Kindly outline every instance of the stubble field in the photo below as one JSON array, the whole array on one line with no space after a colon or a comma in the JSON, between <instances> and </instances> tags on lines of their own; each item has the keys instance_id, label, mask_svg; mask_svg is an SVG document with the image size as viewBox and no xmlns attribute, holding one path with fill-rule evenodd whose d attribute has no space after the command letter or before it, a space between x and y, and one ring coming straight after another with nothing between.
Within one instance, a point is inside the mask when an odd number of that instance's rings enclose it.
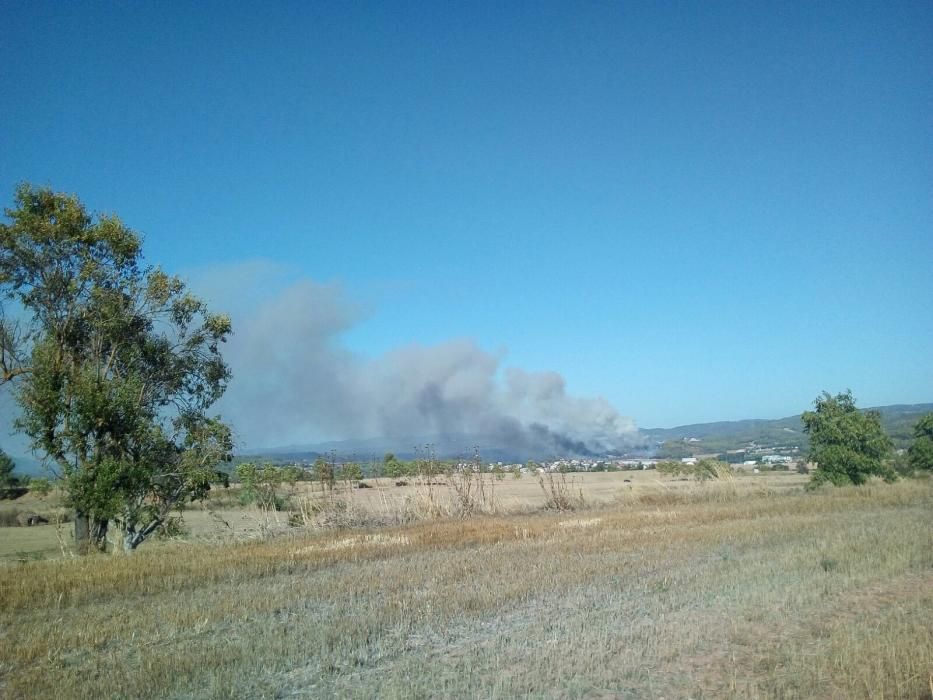
<instances>
[{"instance_id":1,"label":"stubble field","mask_svg":"<svg viewBox=\"0 0 933 700\"><path fill-rule=\"evenodd\" d=\"M433 519L352 530L311 530L263 525L262 515L231 508L223 513L255 523L232 535L196 525L219 517L204 510L185 513L193 532L184 540L146 545L134 555L31 561L0 566L0 697L800 697L929 698L933 673L933 489L929 480L803 493L798 475L757 475L727 483L659 482L654 474L589 474L574 483L583 489L586 508L571 512L534 511L546 498L534 481L496 482L499 514ZM428 488L387 486L353 492L375 513L390 496L400 498L407 518ZM3 528L0 537L29 528Z\"/></svg>"}]
</instances>

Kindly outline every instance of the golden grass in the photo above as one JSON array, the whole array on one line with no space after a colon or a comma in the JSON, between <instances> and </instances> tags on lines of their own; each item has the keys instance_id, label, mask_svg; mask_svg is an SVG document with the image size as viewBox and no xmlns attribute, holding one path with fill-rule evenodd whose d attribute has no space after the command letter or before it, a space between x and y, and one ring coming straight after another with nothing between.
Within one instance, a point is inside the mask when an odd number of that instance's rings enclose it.
<instances>
[{"instance_id":1,"label":"golden grass","mask_svg":"<svg viewBox=\"0 0 933 700\"><path fill-rule=\"evenodd\" d=\"M402 488L389 479L368 479L369 489L348 489L341 483L335 494L325 499L316 483L300 482L287 493L295 507L321 505L323 501L330 501L309 525L322 527L355 527L397 525L442 517L457 517L463 510L454 489L437 484L426 486L414 480ZM602 506L618 502L675 503L708 499L713 493L730 499L737 494L794 491L802 488L806 478L794 473L778 472L740 477L729 483L697 484L691 480L665 478L652 471L571 474L566 477L574 493L580 492L587 507ZM190 504L184 513L185 536L179 539L189 542L227 543L264 537L271 530L287 529L288 513L271 514L239 505L239 488L234 486L229 489L213 489L206 501ZM528 514L546 508L546 497L534 475L526 475L518 481L507 475L502 481L486 476L484 493L493 496L477 504L476 513L509 514ZM61 538L69 544L70 526L66 525L62 533L50 525L27 528L0 528L0 562L55 558L62 555ZM35 511L54 521L63 511L61 506L62 494L54 491L50 497L40 498L30 494L13 502L0 502L0 512L19 510ZM145 549L162 546L156 540L144 544ZM331 506L344 506L339 512Z\"/></svg>"},{"instance_id":2,"label":"golden grass","mask_svg":"<svg viewBox=\"0 0 933 700\"><path fill-rule=\"evenodd\" d=\"M428 521L370 531L323 531L222 545L176 543L143 549L131 556L33 562L0 567L0 697L799 697L928 698L933 657L933 489L929 481L805 493L710 484L626 494L593 510L569 513L480 516L463 520Z\"/></svg>"}]
</instances>

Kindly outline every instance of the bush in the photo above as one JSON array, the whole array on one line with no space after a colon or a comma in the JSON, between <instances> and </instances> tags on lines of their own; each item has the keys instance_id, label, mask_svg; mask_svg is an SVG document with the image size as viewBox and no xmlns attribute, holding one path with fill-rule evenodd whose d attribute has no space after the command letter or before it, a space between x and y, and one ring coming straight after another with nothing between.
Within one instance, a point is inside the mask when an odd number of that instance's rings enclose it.
<instances>
[{"instance_id":1,"label":"bush","mask_svg":"<svg viewBox=\"0 0 933 700\"><path fill-rule=\"evenodd\" d=\"M656 468L658 472L670 476L678 476L691 477L698 481L704 481L718 479L732 478L733 474L729 464L711 459L705 459L693 464L671 461L665 461L658 463Z\"/></svg>"},{"instance_id":2,"label":"bush","mask_svg":"<svg viewBox=\"0 0 933 700\"><path fill-rule=\"evenodd\" d=\"M539 485L545 496L545 509L563 511L575 510L583 507L585 503L581 487L574 493L574 481L573 477L568 478L566 472L561 472L555 477L554 472L538 473Z\"/></svg>"},{"instance_id":3,"label":"bush","mask_svg":"<svg viewBox=\"0 0 933 700\"><path fill-rule=\"evenodd\" d=\"M264 510L278 511L285 510L287 503L287 499L276 491L284 484L293 487L301 472L292 467L277 467L270 464L259 466L252 463L242 463L236 467L235 473L242 485L239 499L242 506L254 503Z\"/></svg>"},{"instance_id":4,"label":"bush","mask_svg":"<svg viewBox=\"0 0 933 700\"><path fill-rule=\"evenodd\" d=\"M40 498L44 498L49 495L52 489L52 485L48 478L41 477L33 478L29 483L29 490L37 494Z\"/></svg>"}]
</instances>

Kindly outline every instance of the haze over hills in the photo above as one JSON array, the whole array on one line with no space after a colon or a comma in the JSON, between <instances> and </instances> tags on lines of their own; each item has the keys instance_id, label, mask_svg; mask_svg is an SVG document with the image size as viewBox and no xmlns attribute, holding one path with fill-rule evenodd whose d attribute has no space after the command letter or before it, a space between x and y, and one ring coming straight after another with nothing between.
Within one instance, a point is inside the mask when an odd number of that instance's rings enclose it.
<instances>
[{"instance_id":1,"label":"haze over hills","mask_svg":"<svg viewBox=\"0 0 933 700\"><path fill-rule=\"evenodd\" d=\"M596 456L585 452L568 453L557 455L550 451L528 447L517 449L491 436L457 434L333 441L302 445L292 445L259 450L244 450L242 454L285 459L305 459L334 453L339 458L366 460L382 457L388 451L400 458L407 459L433 451L440 458L471 457L475 449L487 460L512 462L570 456ZM659 446L668 441L686 441L690 452L698 454L740 449L752 443L762 447L794 447L805 448L808 444L807 436L802 430L800 414L777 419L752 419L693 424L674 427L641 429L626 454L645 456L656 453ZM900 404L863 409L880 411L884 428L897 447L906 447L912 436L913 426L922 414L933 412L933 403Z\"/></svg>"},{"instance_id":2,"label":"haze over hills","mask_svg":"<svg viewBox=\"0 0 933 700\"><path fill-rule=\"evenodd\" d=\"M489 435L448 434L332 441L291 445L262 449L243 449L238 452L239 458L252 457L285 461L313 460L319 456L335 455L338 460L368 461L381 459L385 453L391 452L401 459L411 459L431 453L443 459L471 458L476 450L487 461L520 462L565 457L598 456L584 450L559 454L540 448L504 444L500 438ZM692 454L719 453L746 447L751 443L764 447L797 447L804 450L809 444L798 414L778 419L752 419L691 424L669 428L642 428L625 454L635 456L650 456L656 454L663 443L688 441L683 446ZM885 430L898 448L906 447L912 438L913 426L922 415L933 411L933 403L899 404L863 409L880 411ZM40 461L30 456L12 455L17 465L17 473L40 475L45 473Z\"/></svg>"}]
</instances>

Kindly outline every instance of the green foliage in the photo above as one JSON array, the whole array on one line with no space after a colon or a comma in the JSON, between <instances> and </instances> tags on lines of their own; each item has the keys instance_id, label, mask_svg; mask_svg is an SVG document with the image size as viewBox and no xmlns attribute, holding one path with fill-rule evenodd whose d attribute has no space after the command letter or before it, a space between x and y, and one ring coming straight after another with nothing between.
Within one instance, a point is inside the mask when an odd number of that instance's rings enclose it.
<instances>
[{"instance_id":1,"label":"green foliage","mask_svg":"<svg viewBox=\"0 0 933 700\"><path fill-rule=\"evenodd\" d=\"M341 465L340 470L340 478L348 483L352 481L358 481L362 480L363 476L362 470L359 464L352 462L348 462Z\"/></svg>"},{"instance_id":2,"label":"green foliage","mask_svg":"<svg viewBox=\"0 0 933 700\"><path fill-rule=\"evenodd\" d=\"M692 478L698 481L704 481L732 477L731 467L726 463L712 459L704 459L692 464L671 460L659 462L656 467L657 472L670 476L679 476Z\"/></svg>"},{"instance_id":3,"label":"green foliage","mask_svg":"<svg viewBox=\"0 0 933 700\"><path fill-rule=\"evenodd\" d=\"M300 476L300 469L290 466L281 467L270 464L259 465L247 462L236 465L235 474L241 484L241 501L245 504L254 503L264 510L278 511L284 509L286 504L285 498L277 492L284 485L293 486Z\"/></svg>"},{"instance_id":4,"label":"green foliage","mask_svg":"<svg viewBox=\"0 0 933 700\"><path fill-rule=\"evenodd\" d=\"M61 472L68 505L74 508L79 551L86 551L92 538L100 549L105 546L108 522L114 521L124 529L124 548L133 550L164 523L171 510L186 500L205 497L211 483L221 480L216 465L230 458L232 439L228 426L205 412L223 393L230 375L219 349L231 330L228 317L210 313L203 302L188 292L183 282L156 269L142 267L140 238L113 216L92 217L76 197L23 185L16 191L14 208L5 211L11 223L0 225L0 298L13 300L31 316L24 329L0 317L0 381L17 381L16 396L23 413L16 426L31 439L33 449L45 453Z\"/></svg>"},{"instance_id":5,"label":"green foliage","mask_svg":"<svg viewBox=\"0 0 933 700\"><path fill-rule=\"evenodd\" d=\"M704 459L698 461L694 468L694 478L700 481L704 481L732 477L732 471L729 464L713 459Z\"/></svg>"},{"instance_id":6,"label":"green foliage","mask_svg":"<svg viewBox=\"0 0 933 700\"><path fill-rule=\"evenodd\" d=\"M933 471L933 413L927 413L915 424L913 435L913 441L908 450L908 463L913 470L926 472Z\"/></svg>"},{"instance_id":7,"label":"green foliage","mask_svg":"<svg viewBox=\"0 0 933 700\"><path fill-rule=\"evenodd\" d=\"M319 481L323 490L328 489L332 490L336 483L336 470L334 462L330 462L320 457L315 461L313 471L315 480Z\"/></svg>"},{"instance_id":8,"label":"green foliage","mask_svg":"<svg viewBox=\"0 0 933 700\"><path fill-rule=\"evenodd\" d=\"M18 482L17 477L13 474L15 467L14 461L0 448L0 489L4 489L12 486L16 486Z\"/></svg>"},{"instance_id":9,"label":"green foliage","mask_svg":"<svg viewBox=\"0 0 933 700\"><path fill-rule=\"evenodd\" d=\"M680 461L665 460L657 463L655 468L658 473L668 476L677 476L683 473L684 466Z\"/></svg>"},{"instance_id":10,"label":"green foliage","mask_svg":"<svg viewBox=\"0 0 933 700\"><path fill-rule=\"evenodd\" d=\"M38 477L30 480L29 483L29 490L41 498L45 498L51 493L52 485L49 479L44 477Z\"/></svg>"},{"instance_id":11,"label":"green foliage","mask_svg":"<svg viewBox=\"0 0 933 700\"><path fill-rule=\"evenodd\" d=\"M401 478L415 475L417 471L413 463L408 463L398 460L393 453L386 453L383 460L383 474L389 478Z\"/></svg>"},{"instance_id":12,"label":"green foliage","mask_svg":"<svg viewBox=\"0 0 933 700\"><path fill-rule=\"evenodd\" d=\"M804 431L810 436L810 451L809 460L817 463L818 467L811 478L812 487L828 482L834 485L864 484L871 475L881 476L885 481L893 481L898 477L886 462L892 451L892 445L883 429L879 414L873 411L863 412L857 409L850 391L832 396L826 392L814 401L815 410L803 413L801 418L804 425Z\"/></svg>"},{"instance_id":13,"label":"green foliage","mask_svg":"<svg viewBox=\"0 0 933 700\"><path fill-rule=\"evenodd\" d=\"M678 459L688 457L693 454L687 445L683 440L669 440L662 443L658 450L658 456L663 459Z\"/></svg>"}]
</instances>

